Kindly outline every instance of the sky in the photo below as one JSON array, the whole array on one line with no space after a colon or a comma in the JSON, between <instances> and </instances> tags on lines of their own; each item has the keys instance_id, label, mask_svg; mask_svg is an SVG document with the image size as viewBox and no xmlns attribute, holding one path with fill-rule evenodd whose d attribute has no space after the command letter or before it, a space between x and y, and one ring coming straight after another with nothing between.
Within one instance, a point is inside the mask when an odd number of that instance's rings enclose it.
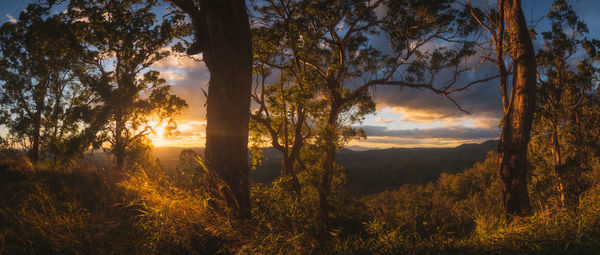
<instances>
[{"instance_id":1,"label":"sky","mask_svg":"<svg viewBox=\"0 0 600 255\"><path fill-rule=\"evenodd\" d=\"M452 102L440 96L425 90L404 89L379 86L371 92L377 109L376 113L367 116L362 124L356 126L364 129L368 138L349 142L348 148L358 150L383 148L418 147L454 147L464 143L478 143L492 139L498 139L500 133L499 122L502 115L501 99L498 81L494 80L474 86L454 96L457 102L471 114L467 114L457 109ZM206 90L210 76L203 62L183 56L171 56L156 63L152 68L160 71L162 75L172 86L173 93L185 99L190 106L177 118L178 130L172 136L164 136L161 128L150 137L155 147L203 147L205 140L205 97L202 89ZM596 13L600 6L600 0L580 0L570 2L582 20L586 22L590 31L589 38L600 38L600 16ZM0 23L13 22L30 1L16 0L0 0ZM551 6L552 0L523 0L523 9L527 20L531 23L543 17ZM468 78L485 77L497 71L489 66ZM537 32L548 31L548 21L542 20L536 27ZM472 1L482 4L495 4L495 0ZM539 35L533 44L537 49L542 45ZM0 127L0 134L7 132Z\"/></svg>"}]
</instances>

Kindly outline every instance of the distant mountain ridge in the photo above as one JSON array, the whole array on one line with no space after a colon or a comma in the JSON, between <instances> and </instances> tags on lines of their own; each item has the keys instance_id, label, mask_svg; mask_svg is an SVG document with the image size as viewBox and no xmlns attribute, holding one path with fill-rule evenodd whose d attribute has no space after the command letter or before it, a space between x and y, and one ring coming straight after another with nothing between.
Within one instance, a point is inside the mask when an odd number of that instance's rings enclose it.
<instances>
[{"instance_id":1,"label":"distant mountain ridge","mask_svg":"<svg viewBox=\"0 0 600 255\"><path fill-rule=\"evenodd\" d=\"M469 168L476 162L485 160L488 152L497 149L498 140L491 140L478 144L465 144L452 148L396 148L361 151L355 151L347 149L343 149L336 154L336 161L345 167L347 176L347 187L350 192L359 195L369 194L396 188L404 184L422 184L436 180L442 172L457 173ZM250 178L257 182L268 183L277 178L280 173L280 166L281 154L275 148L265 148L263 164L250 173ZM167 169L175 167L180 153L186 148L162 147L153 148L153 155L160 160L161 164ZM203 153L203 148L189 148L199 153Z\"/></svg>"}]
</instances>

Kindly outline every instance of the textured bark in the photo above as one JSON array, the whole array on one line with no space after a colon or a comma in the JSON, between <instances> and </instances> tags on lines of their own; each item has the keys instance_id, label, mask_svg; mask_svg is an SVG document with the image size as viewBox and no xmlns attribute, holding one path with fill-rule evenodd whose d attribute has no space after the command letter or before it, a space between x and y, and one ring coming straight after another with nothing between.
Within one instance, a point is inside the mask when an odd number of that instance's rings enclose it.
<instances>
[{"instance_id":1,"label":"textured bark","mask_svg":"<svg viewBox=\"0 0 600 255\"><path fill-rule=\"evenodd\" d=\"M248 132L252 67L252 57L249 20L244 0L171 0L174 4L190 15L195 29L196 42L188 50L189 55L203 51L203 58L210 73L210 77L208 93L205 161L209 171L213 173L229 187L221 191L232 194L234 199L226 199L230 207L237 211L239 218L250 218L249 184L248 179L249 168L248 161ZM227 198L231 194L221 194ZM195 2L200 2L198 7Z\"/></svg>"},{"instance_id":2,"label":"textured bark","mask_svg":"<svg viewBox=\"0 0 600 255\"><path fill-rule=\"evenodd\" d=\"M499 147L499 157L500 165L499 174L502 181L504 206L507 214L520 215L529 213L531 209L527 188L527 174L528 170L527 159L527 148L530 138L530 134L535 108L536 86L536 66L534 50L521 6L520 0L501 0L501 6L503 7L504 21L510 42L514 64L511 99L504 120Z\"/></svg>"}]
</instances>

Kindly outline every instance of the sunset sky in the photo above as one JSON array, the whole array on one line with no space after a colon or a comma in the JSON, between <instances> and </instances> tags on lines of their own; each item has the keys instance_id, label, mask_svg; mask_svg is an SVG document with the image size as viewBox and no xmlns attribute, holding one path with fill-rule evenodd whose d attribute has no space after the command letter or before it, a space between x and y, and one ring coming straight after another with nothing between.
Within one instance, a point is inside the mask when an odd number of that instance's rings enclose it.
<instances>
[{"instance_id":1,"label":"sunset sky","mask_svg":"<svg viewBox=\"0 0 600 255\"><path fill-rule=\"evenodd\" d=\"M392 88L380 86L373 90L373 97L377 106L377 112L366 117L361 126L367 133L369 139L352 141L348 147L352 149L385 148L396 147L451 147L466 143L476 143L498 138L500 131L498 126L501 115L501 101L498 80L482 84L454 96L461 106L472 113L467 114L458 110L450 101L438 95L422 90ZM203 147L205 134L205 97L201 89L207 90L209 74L203 62L195 61L187 57L173 56L162 60L153 66L173 87L173 92L187 101L189 107L178 118L178 131L176 135L165 137L160 131L151 137L155 146L192 147ZM590 37L599 37L600 19L594 6L597 0L573 1L574 9L587 24L590 30ZM547 0L523 1L523 10L528 20L538 20L547 12L552 1ZM0 23L13 21L27 4L27 1L20 2L0 0ZM479 72L467 78L485 77L496 72L493 66L483 66ZM539 32L547 30L547 22L543 21L535 28ZM537 49L542 43L539 36L534 43ZM0 127L0 135L5 134L6 130ZM164 12L163 8L158 10L159 14Z\"/></svg>"}]
</instances>

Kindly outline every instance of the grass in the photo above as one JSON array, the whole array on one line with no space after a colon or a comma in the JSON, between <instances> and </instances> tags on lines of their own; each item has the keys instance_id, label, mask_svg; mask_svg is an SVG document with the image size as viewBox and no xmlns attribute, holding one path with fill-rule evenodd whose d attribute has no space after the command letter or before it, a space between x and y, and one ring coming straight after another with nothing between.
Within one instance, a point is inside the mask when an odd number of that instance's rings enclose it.
<instances>
[{"instance_id":1,"label":"grass","mask_svg":"<svg viewBox=\"0 0 600 255\"><path fill-rule=\"evenodd\" d=\"M495 161L489 159L462 173L442 176L437 182L424 185L406 185L394 190L358 198L339 188L332 193L330 222L332 226L327 240L320 240L316 234L318 228L316 188L310 184L310 175L300 179L304 186L300 197L288 192L281 180L268 185L256 184L252 187L253 219L244 223L233 219L223 203L213 198L203 189L201 172L194 168L183 169L180 175L166 175L159 165L151 163L133 165L127 173L118 173L84 161L65 166L58 166L48 163L31 164L25 157L0 161L0 254L600 254L600 186L596 185L584 192L576 203L564 208L532 201L539 205L531 216L508 218L499 213L499 185L495 176Z\"/></svg>"}]
</instances>

